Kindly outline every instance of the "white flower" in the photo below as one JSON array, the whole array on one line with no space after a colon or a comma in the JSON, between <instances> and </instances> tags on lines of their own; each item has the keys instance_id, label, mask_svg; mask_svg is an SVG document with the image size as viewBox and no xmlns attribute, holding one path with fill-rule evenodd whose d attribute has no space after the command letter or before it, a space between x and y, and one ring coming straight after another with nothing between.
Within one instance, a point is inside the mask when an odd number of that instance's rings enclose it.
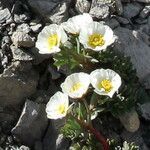
<instances>
[{"instance_id":1,"label":"white flower","mask_svg":"<svg viewBox=\"0 0 150 150\"><path fill-rule=\"evenodd\" d=\"M92 72L91 71L90 78L92 86L96 89L94 90L97 94L102 95L107 95L112 98L113 94L117 91L118 91L118 90L121 85L121 77L114 71L110 69L97 69Z\"/></svg>"},{"instance_id":2,"label":"white flower","mask_svg":"<svg viewBox=\"0 0 150 150\"><path fill-rule=\"evenodd\" d=\"M60 43L65 43L67 40L67 36L62 27L58 25L54 24L51 24L51 25L44 27L42 31L39 34L37 39L36 46L39 49L39 53L43 54L47 54L56 53L60 51L60 47L59 49Z\"/></svg>"},{"instance_id":3,"label":"white flower","mask_svg":"<svg viewBox=\"0 0 150 150\"><path fill-rule=\"evenodd\" d=\"M47 116L49 119L57 119L62 118L66 116L69 105L69 100L67 95L63 93L58 91L58 92L53 95L50 99L46 106L46 110Z\"/></svg>"},{"instance_id":4,"label":"white flower","mask_svg":"<svg viewBox=\"0 0 150 150\"><path fill-rule=\"evenodd\" d=\"M82 29L79 35L79 40L82 45L86 48L91 49L95 51L100 51L105 49L115 41L115 37L114 37L112 29L108 26L101 23L95 22L93 22L89 24L86 28L82 28Z\"/></svg>"},{"instance_id":5,"label":"white flower","mask_svg":"<svg viewBox=\"0 0 150 150\"><path fill-rule=\"evenodd\" d=\"M82 15L78 15L73 17L67 20L69 21L62 23L62 27L69 33L75 34L79 34L79 33L81 29L81 28L85 28L89 23L93 22L93 20L91 16L87 13L83 13Z\"/></svg>"},{"instance_id":6,"label":"white flower","mask_svg":"<svg viewBox=\"0 0 150 150\"><path fill-rule=\"evenodd\" d=\"M62 91L68 95L72 98L80 98L87 92L90 82L90 78L89 74L85 73L81 73L83 72L79 73L75 73L70 75L65 79L64 83L61 84Z\"/></svg>"}]
</instances>

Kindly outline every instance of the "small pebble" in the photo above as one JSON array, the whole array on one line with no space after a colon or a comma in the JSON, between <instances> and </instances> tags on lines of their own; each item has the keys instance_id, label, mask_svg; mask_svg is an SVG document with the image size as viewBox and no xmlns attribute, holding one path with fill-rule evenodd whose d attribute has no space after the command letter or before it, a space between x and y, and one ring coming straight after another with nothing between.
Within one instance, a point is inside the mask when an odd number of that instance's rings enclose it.
<instances>
[{"instance_id":1,"label":"small pebble","mask_svg":"<svg viewBox=\"0 0 150 150\"><path fill-rule=\"evenodd\" d=\"M41 27L42 27L42 24L38 24L36 25L30 26L30 27L33 32L38 33L39 32Z\"/></svg>"}]
</instances>

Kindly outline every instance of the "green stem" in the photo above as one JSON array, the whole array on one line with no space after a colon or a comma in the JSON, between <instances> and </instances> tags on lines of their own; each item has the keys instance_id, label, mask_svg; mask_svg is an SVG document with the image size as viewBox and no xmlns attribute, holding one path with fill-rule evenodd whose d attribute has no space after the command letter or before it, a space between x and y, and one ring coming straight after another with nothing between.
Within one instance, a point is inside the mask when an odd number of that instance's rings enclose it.
<instances>
[{"instance_id":1,"label":"green stem","mask_svg":"<svg viewBox=\"0 0 150 150\"><path fill-rule=\"evenodd\" d=\"M79 101L79 117L77 118L81 119L81 103Z\"/></svg>"}]
</instances>

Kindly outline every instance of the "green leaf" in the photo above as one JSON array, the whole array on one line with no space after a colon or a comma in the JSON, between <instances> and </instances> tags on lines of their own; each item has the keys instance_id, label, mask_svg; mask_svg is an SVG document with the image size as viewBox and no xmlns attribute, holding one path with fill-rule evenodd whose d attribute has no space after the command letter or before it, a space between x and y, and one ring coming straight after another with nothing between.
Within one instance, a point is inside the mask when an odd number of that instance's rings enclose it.
<instances>
[{"instance_id":1,"label":"green leaf","mask_svg":"<svg viewBox=\"0 0 150 150\"><path fill-rule=\"evenodd\" d=\"M72 139L72 140L76 138L83 132L81 127L80 126L76 121L74 118L70 117L69 117L64 127L61 128L61 133L66 137Z\"/></svg>"}]
</instances>

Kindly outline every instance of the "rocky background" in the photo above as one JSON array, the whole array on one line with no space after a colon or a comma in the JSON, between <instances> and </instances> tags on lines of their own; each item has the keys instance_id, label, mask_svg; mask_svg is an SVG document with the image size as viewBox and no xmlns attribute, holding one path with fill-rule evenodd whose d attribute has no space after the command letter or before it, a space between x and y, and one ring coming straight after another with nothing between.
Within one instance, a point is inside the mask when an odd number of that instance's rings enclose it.
<instances>
[{"instance_id":1,"label":"rocky background","mask_svg":"<svg viewBox=\"0 0 150 150\"><path fill-rule=\"evenodd\" d=\"M62 120L52 121L47 119L45 111L45 105L53 94L59 89L59 85L65 76L65 71L56 72L56 68L52 67L53 60L51 55L40 55L35 47L35 43L38 34L44 26L51 23L55 23L59 24L72 16L86 12L91 14L94 20L99 21L103 21L113 29L118 39L114 46L116 50L123 52L126 56L131 56L131 60L134 66L137 70L137 74L141 83L149 93L150 85L150 5L150 0L0 0L0 150L32 150L69 150L69 141L59 134L58 130L62 123ZM100 120L96 120L97 125L107 137L113 138L121 142L125 140L134 142L139 145L141 150L150 150L150 100L149 95L146 95L146 102L142 102L143 97L140 98L142 103L137 106L141 121L140 129L134 133L130 133L125 130L118 120L108 116L102 117L103 123L102 125Z\"/></svg>"}]
</instances>

